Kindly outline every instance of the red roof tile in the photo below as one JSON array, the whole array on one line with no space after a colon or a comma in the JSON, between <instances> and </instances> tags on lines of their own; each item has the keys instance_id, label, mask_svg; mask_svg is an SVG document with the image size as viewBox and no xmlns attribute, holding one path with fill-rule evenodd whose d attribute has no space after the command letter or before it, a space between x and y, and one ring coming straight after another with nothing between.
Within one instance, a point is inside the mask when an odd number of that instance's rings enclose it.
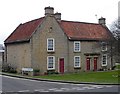
<instances>
[{"instance_id":1,"label":"red roof tile","mask_svg":"<svg viewBox=\"0 0 120 94\"><path fill-rule=\"evenodd\" d=\"M111 34L107 28L99 24L87 23L81 22L65 21L61 21L60 24L61 27L66 34L69 38L69 39L73 40L71 39L76 40L100 40L108 38L112 37L111 36ZM16 42L29 40L35 30L38 26L39 25L40 25L44 17L42 18L41 18L31 21L24 23L25 24L20 24L16 29L5 41L5 43L7 43Z\"/></svg>"},{"instance_id":2,"label":"red roof tile","mask_svg":"<svg viewBox=\"0 0 120 94\"><path fill-rule=\"evenodd\" d=\"M61 27L62 27L64 31L70 39L74 39L85 40L99 40L106 39L111 37L111 34L109 30L105 27L99 24L90 23L80 22L65 21L61 21Z\"/></svg>"},{"instance_id":3,"label":"red roof tile","mask_svg":"<svg viewBox=\"0 0 120 94\"><path fill-rule=\"evenodd\" d=\"M32 34L41 22L42 22L43 18L40 18L38 19L24 23L25 24L20 24L15 30L5 41L5 43L15 42L24 41L28 40L31 36Z\"/></svg>"}]
</instances>

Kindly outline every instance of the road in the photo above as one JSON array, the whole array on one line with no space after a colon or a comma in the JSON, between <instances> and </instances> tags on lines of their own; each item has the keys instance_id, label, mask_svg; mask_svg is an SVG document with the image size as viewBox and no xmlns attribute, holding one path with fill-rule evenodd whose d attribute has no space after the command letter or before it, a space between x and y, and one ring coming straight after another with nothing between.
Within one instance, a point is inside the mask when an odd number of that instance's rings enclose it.
<instances>
[{"instance_id":1,"label":"road","mask_svg":"<svg viewBox=\"0 0 120 94\"><path fill-rule=\"evenodd\" d=\"M0 92L118 92L118 85L98 85L82 84L76 84L64 83L56 82L40 81L32 80L20 78L11 77L7 76L2 76L2 91Z\"/></svg>"}]
</instances>

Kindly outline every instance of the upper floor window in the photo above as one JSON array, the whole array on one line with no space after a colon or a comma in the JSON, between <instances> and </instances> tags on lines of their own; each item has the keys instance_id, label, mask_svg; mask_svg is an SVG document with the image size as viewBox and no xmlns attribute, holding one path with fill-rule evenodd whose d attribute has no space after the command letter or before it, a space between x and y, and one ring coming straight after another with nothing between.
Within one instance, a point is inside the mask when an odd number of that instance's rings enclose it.
<instances>
[{"instance_id":1,"label":"upper floor window","mask_svg":"<svg viewBox=\"0 0 120 94\"><path fill-rule=\"evenodd\" d=\"M48 70L55 69L55 57L53 56L48 56L47 59L47 68Z\"/></svg>"},{"instance_id":2,"label":"upper floor window","mask_svg":"<svg viewBox=\"0 0 120 94\"><path fill-rule=\"evenodd\" d=\"M107 44L104 42L102 42L102 48L101 46L102 50L103 51L107 51Z\"/></svg>"},{"instance_id":3,"label":"upper floor window","mask_svg":"<svg viewBox=\"0 0 120 94\"><path fill-rule=\"evenodd\" d=\"M48 38L47 41L47 51L50 52L54 51L54 44L55 46L54 39L52 38Z\"/></svg>"},{"instance_id":4,"label":"upper floor window","mask_svg":"<svg viewBox=\"0 0 120 94\"><path fill-rule=\"evenodd\" d=\"M102 66L106 66L107 64L107 55L105 53L102 57Z\"/></svg>"},{"instance_id":5,"label":"upper floor window","mask_svg":"<svg viewBox=\"0 0 120 94\"><path fill-rule=\"evenodd\" d=\"M76 68L80 67L80 56L74 56L74 67Z\"/></svg>"},{"instance_id":6,"label":"upper floor window","mask_svg":"<svg viewBox=\"0 0 120 94\"><path fill-rule=\"evenodd\" d=\"M80 41L74 41L74 52L80 52Z\"/></svg>"}]
</instances>

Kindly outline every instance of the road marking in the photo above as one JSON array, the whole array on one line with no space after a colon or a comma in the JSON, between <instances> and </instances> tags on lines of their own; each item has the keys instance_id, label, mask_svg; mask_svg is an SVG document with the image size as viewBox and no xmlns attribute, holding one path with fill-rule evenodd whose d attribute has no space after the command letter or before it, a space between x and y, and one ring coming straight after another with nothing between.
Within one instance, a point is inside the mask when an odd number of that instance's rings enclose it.
<instances>
[{"instance_id":1,"label":"road marking","mask_svg":"<svg viewBox=\"0 0 120 94\"><path fill-rule=\"evenodd\" d=\"M67 90L67 91L72 89L66 88L60 88L63 90Z\"/></svg>"},{"instance_id":2,"label":"road marking","mask_svg":"<svg viewBox=\"0 0 120 94\"><path fill-rule=\"evenodd\" d=\"M113 87L111 86L105 86L108 87Z\"/></svg>"},{"instance_id":3,"label":"road marking","mask_svg":"<svg viewBox=\"0 0 120 94\"><path fill-rule=\"evenodd\" d=\"M40 92L45 90L43 89L37 89L33 91L40 91Z\"/></svg>"},{"instance_id":4,"label":"road marking","mask_svg":"<svg viewBox=\"0 0 120 94\"><path fill-rule=\"evenodd\" d=\"M40 89L36 90L33 91L37 92L50 92L48 91L43 89Z\"/></svg>"},{"instance_id":5,"label":"road marking","mask_svg":"<svg viewBox=\"0 0 120 94\"><path fill-rule=\"evenodd\" d=\"M105 86L99 85L90 85L91 87L96 88L103 88Z\"/></svg>"},{"instance_id":6,"label":"road marking","mask_svg":"<svg viewBox=\"0 0 120 94\"><path fill-rule=\"evenodd\" d=\"M75 87L70 90L85 90L85 88Z\"/></svg>"},{"instance_id":7,"label":"road marking","mask_svg":"<svg viewBox=\"0 0 120 94\"><path fill-rule=\"evenodd\" d=\"M62 92L64 90L59 89L56 89L52 91L58 92Z\"/></svg>"},{"instance_id":8,"label":"road marking","mask_svg":"<svg viewBox=\"0 0 120 94\"><path fill-rule=\"evenodd\" d=\"M17 91L20 92L29 92L31 90L20 90L22 91Z\"/></svg>"},{"instance_id":9,"label":"road marking","mask_svg":"<svg viewBox=\"0 0 120 94\"><path fill-rule=\"evenodd\" d=\"M20 78L14 77L2 75L2 77L4 77L14 79L22 79Z\"/></svg>"},{"instance_id":10,"label":"road marking","mask_svg":"<svg viewBox=\"0 0 120 94\"><path fill-rule=\"evenodd\" d=\"M51 88L53 89L48 89L51 90L55 90L59 88Z\"/></svg>"},{"instance_id":11,"label":"road marking","mask_svg":"<svg viewBox=\"0 0 120 94\"><path fill-rule=\"evenodd\" d=\"M103 86L97 86L96 88L101 89L99 88L103 88Z\"/></svg>"},{"instance_id":12,"label":"road marking","mask_svg":"<svg viewBox=\"0 0 120 94\"><path fill-rule=\"evenodd\" d=\"M90 87L86 86L88 87L81 87L84 89L96 89L94 87Z\"/></svg>"},{"instance_id":13,"label":"road marking","mask_svg":"<svg viewBox=\"0 0 120 94\"><path fill-rule=\"evenodd\" d=\"M83 88L78 88L75 90L86 90Z\"/></svg>"},{"instance_id":14,"label":"road marking","mask_svg":"<svg viewBox=\"0 0 120 94\"><path fill-rule=\"evenodd\" d=\"M70 84L68 83L58 83L58 82L56 83L63 85L61 84L65 85L63 84Z\"/></svg>"}]
</instances>

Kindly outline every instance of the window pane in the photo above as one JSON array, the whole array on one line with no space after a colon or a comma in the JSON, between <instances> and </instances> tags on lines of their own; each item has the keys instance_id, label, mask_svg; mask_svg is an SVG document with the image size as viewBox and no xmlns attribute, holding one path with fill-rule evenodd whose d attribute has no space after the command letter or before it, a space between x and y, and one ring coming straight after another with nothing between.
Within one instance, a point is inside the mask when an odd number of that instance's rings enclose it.
<instances>
[{"instance_id":1,"label":"window pane","mask_svg":"<svg viewBox=\"0 0 120 94\"><path fill-rule=\"evenodd\" d=\"M48 63L47 61L48 65L48 69L53 69L54 67L55 60L53 59L55 59L54 56L48 56Z\"/></svg>"},{"instance_id":2,"label":"window pane","mask_svg":"<svg viewBox=\"0 0 120 94\"><path fill-rule=\"evenodd\" d=\"M74 66L76 67L80 67L80 57L74 57Z\"/></svg>"},{"instance_id":3,"label":"window pane","mask_svg":"<svg viewBox=\"0 0 120 94\"><path fill-rule=\"evenodd\" d=\"M103 55L102 60L102 65L106 65L107 63L107 56L105 55Z\"/></svg>"},{"instance_id":4,"label":"window pane","mask_svg":"<svg viewBox=\"0 0 120 94\"><path fill-rule=\"evenodd\" d=\"M47 41L48 45L47 43L48 47L47 46L48 49L46 50L50 51L54 51L54 39L48 39L48 43Z\"/></svg>"},{"instance_id":5,"label":"window pane","mask_svg":"<svg viewBox=\"0 0 120 94\"><path fill-rule=\"evenodd\" d=\"M102 51L107 51L107 44L104 42L102 42Z\"/></svg>"},{"instance_id":6,"label":"window pane","mask_svg":"<svg viewBox=\"0 0 120 94\"><path fill-rule=\"evenodd\" d=\"M74 51L80 51L80 42L74 42Z\"/></svg>"}]
</instances>

